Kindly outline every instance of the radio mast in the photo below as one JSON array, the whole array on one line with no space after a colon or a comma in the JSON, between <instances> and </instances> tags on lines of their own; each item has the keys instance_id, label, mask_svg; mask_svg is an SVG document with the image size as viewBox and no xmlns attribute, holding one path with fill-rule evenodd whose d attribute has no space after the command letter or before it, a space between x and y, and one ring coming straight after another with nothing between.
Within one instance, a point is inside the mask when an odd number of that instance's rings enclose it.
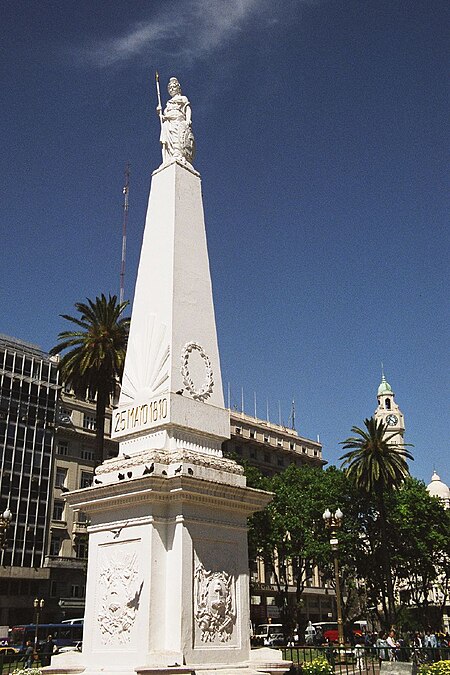
<instances>
[{"instance_id":1,"label":"radio mast","mask_svg":"<svg viewBox=\"0 0 450 675\"><path fill-rule=\"evenodd\" d=\"M119 302L124 303L124 285L125 271L126 249L127 223L128 219L129 197L129 187L130 167L130 163L127 162L124 173L125 179L125 183L122 192L124 196L123 211L122 238L121 270L120 271L120 287Z\"/></svg>"}]
</instances>

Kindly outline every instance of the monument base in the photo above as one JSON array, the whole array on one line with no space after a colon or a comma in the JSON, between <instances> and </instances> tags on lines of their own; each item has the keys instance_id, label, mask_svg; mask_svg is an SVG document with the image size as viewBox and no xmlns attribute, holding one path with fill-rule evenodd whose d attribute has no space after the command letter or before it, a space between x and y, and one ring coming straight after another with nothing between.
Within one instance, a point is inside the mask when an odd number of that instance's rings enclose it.
<instances>
[{"instance_id":1,"label":"monument base","mask_svg":"<svg viewBox=\"0 0 450 675\"><path fill-rule=\"evenodd\" d=\"M210 672L234 670L251 675L251 671L270 672L262 650L250 651L249 584L247 538L247 517L270 502L271 494L246 487L242 467L227 458L199 453L186 448L166 449L149 449L129 457L122 456L104 463L96 473L102 484L67 494L67 501L74 509L83 511L89 518L89 547L83 651L55 656L52 665L43 672L68 675L73 673L122 675L206 671ZM272 672L288 669L284 662ZM260 661L254 663L254 653L259 653Z\"/></svg>"},{"instance_id":2,"label":"monument base","mask_svg":"<svg viewBox=\"0 0 450 675\"><path fill-rule=\"evenodd\" d=\"M282 659L282 651L268 648L262 648L250 651L250 658L248 662L231 666L206 664L193 667L183 666L164 667L148 666L122 669L112 666L106 668L87 667L82 664L82 654L75 652L64 653L53 657L51 666L43 668L42 672L54 675L77 675L83 673L83 675L124 675L256 675L267 673L271 675L281 675L290 669L292 662Z\"/></svg>"}]
</instances>

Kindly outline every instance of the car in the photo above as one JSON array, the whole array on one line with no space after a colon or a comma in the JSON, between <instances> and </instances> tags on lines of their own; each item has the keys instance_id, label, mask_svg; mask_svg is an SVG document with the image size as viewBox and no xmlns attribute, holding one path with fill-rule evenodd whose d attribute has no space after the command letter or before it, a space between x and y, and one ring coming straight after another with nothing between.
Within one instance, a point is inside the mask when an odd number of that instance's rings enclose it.
<instances>
[{"instance_id":1,"label":"car","mask_svg":"<svg viewBox=\"0 0 450 675\"><path fill-rule=\"evenodd\" d=\"M268 638L264 641L265 646L271 647L278 646L284 646L286 642L285 638L283 633L271 633Z\"/></svg>"},{"instance_id":2,"label":"car","mask_svg":"<svg viewBox=\"0 0 450 675\"><path fill-rule=\"evenodd\" d=\"M0 662L7 663L11 663L17 659L19 655L19 649L15 648L16 647L2 645L0 648Z\"/></svg>"},{"instance_id":3,"label":"car","mask_svg":"<svg viewBox=\"0 0 450 675\"><path fill-rule=\"evenodd\" d=\"M75 644L77 645L70 645L62 647L58 649L58 653L63 653L75 651L81 652L82 650L82 641L80 641Z\"/></svg>"}]
</instances>

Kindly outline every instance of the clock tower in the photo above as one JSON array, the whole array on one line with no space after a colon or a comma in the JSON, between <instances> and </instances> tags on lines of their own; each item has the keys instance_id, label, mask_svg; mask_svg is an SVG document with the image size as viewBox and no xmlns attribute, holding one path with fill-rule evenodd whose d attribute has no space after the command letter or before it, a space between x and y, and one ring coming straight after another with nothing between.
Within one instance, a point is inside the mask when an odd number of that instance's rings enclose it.
<instances>
[{"instance_id":1,"label":"clock tower","mask_svg":"<svg viewBox=\"0 0 450 675\"><path fill-rule=\"evenodd\" d=\"M405 428L404 420L404 416L395 400L395 395L390 385L387 381L383 371L381 383L378 388L377 396L378 406L375 412L374 416L376 420L381 420L387 427L389 435L395 434L390 440L391 444L402 445Z\"/></svg>"}]
</instances>

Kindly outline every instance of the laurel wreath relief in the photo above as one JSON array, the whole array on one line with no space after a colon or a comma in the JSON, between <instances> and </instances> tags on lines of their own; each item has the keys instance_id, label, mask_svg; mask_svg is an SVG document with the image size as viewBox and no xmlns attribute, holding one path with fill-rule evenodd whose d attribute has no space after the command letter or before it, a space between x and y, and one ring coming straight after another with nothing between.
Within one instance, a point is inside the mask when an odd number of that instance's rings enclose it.
<instances>
[{"instance_id":1,"label":"laurel wreath relief","mask_svg":"<svg viewBox=\"0 0 450 675\"><path fill-rule=\"evenodd\" d=\"M189 342L182 348L182 360L181 373L184 384L187 390L195 400L203 402L212 394L214 384L213 373L210 359L201 345L195 342ZM189 366L189 360L193 351L197 351L203 360L205 367L205 380L201 387L196 387L190 375Z\"/></svg>"}]
</instances>

